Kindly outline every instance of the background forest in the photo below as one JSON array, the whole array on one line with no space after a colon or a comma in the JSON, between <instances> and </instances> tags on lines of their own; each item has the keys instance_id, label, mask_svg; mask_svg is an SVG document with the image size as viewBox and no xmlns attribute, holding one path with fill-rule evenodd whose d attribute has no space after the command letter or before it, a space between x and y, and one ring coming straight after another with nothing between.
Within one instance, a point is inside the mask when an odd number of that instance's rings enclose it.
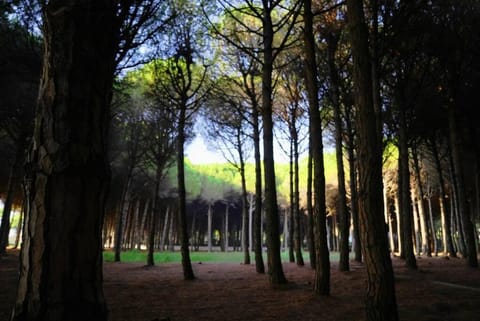
<instances>
[{"instance_id":1,"label":"background forest","mask_svg":"<svg viewBox=\"0 0 480 321\"><path fill-rule=\"evenodd\" d=\"M104 1L113 7L112 26L88 24L78 34L92 35L111 30L104 40L60 33L53 1L1 1L0 6L0 194L3 206L0 233L0 253L21 243L18 231L37 215L31 205L39 190L47 195L42 202L53 202L50 208L92 224L87 230L101 228L94 238L115 252L115 261L120 261L122 251L129 249L148 250L148 265L154 265L153 252L180 249L185 279L194 279L189 260L189 251L208 250L243 251L245 264L250 264L253 251L257 273L265 272L262 252L266 249L268 277L272 285L287 282L281 269L280 250L288 249L290 261L304 266L303 253L315 272L314 292L329 295L329 251L340 251L340 270L348 271L350 258L366 264L370 274L383 265L386 276L368 282L386 282L387 287L376 285L384 304L367 300L367 306L389 312L395 299L387 290L392 282L390 254L399 255L409 268L415 269L417 255L462 256L470 267L478 267L480 224L480 131L477 93L480 86L480 5L478 1L326 1ZM212 164L195 164L196 155L185 156L185 148L200 134L223 158ZM76 210L61 207L71 199L60 192L52 194L54 184L36 180L44 173L58 173L73 195L82 195ZM62 62L63 45L72 43L72 58L77 54L85 59ZM81 18L83 7L65 4L66 11ZM46 72L71 64L77 71ZM93 54L102 41L113 45ZM76 186L83 176L96 181ZM90 151L101 150L91 161ZM24 243L35 233L24 233ZM289 161L277 162L280 153ZM113 51L110 58L101 58L109 50Z\"/></svg>"}]
</instances>

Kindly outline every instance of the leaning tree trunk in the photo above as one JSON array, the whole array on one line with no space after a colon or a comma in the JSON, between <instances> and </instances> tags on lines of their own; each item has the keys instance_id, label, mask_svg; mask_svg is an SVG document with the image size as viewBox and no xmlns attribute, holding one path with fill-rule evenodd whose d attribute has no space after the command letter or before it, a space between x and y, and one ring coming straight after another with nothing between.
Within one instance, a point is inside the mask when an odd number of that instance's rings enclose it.
<instances>
[{"instance_id":1,"label":"leaning tree trunk","mask_svg":"<svg viewBox=\"0 0 480 321\"><path fill-rule=\"evenodd\" d=\"M11 320L34 321L75 321L86 320L107 321L107 312L102 285L102 225L110 173L108 163L106 143L114 68L116 28L115 17L116 7L113 1L70 1L47 1L43 8L45 38L44 67L40 88L33 142L27 165L26 188L27 203L17 298Z\"/></svg>"},{"instance_id":2,"label":"leaning tree trunk","mask_svg":"<svg viewBox=\"0 0 480 321\"><path fill-rule=\"evenodd\" d=\"M313 172L314 208L315 222L314 227L316 258L316 265L314 283L314 289L315 293L326 296L330 294L330 265L329 252L327 242L326 217L325 180L323 150L321 120L319 111L316 58L315 49L316 47L313 32L313 14L311 8L311 0L304 1L304 27L305 49L305 56L306 64L305 68L306 80L309 108L309 122L310 138L314 167Z\"/></svg>"},{"instance_id":3,"label":"leaning tree trunk","mask_svg":"<svg viewBox=\"0 0 480 321\"><path fill-rule=\"evenodd\" d=\"M352 54L354 65L354 76L356 104L358 109L356 122L358 134L359 196L359 212L362 248L367 271L367 285L366 308L367 320L371 321L398 320L393 271L391 259L389 253L383 210L382 179L382 147L378 136L373 101L371 70L368 43L368 32L363 11L363 0L347 0L347 14L351 38Z\"/></svg>"},{"instance_id":4,"label":"leaning tree trunk","mask_svg":"<svg viewBox=\"0 0 480 321\"><path fill-rule=\"evenodd\" d=\"M180 107L180 112L178 124L177 151L177 172L178 194L178 204L179 226L181 249L183 274L185 280L191 280L195 279L191 263L189 249L189 240L187 224L186 209L186 194L185 179L184 156L185 128L187 102L185 99Z\"/></svg>"}]
</instances>

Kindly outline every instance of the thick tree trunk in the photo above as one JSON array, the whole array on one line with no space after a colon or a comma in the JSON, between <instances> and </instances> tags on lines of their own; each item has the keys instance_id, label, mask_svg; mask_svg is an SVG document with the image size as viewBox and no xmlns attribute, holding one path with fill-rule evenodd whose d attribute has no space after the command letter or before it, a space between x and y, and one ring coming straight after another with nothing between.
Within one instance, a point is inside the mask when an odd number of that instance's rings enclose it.
<instances>
[{"instance_id":1,"label":"thick tree trunk","mask_svg":"<svg viewBox=\"0 0 480 321\"><path fill-rule=\"evenodd\" d=\"M28 203L26 210L19 283L16 304L11 318L15 321L78 321L82 320L107 321L107 311L102 288L102 226L110 172L106 153L109 110L114 69L116 28L115 17L116 7L113 1L49 1L44 8L45 49L43 74L40 89L33 143L28 162L26 196Z\"/></svg>"},{"instance_id":2,"label":"thick tree trunk","mask_svg":"<svg viewBox=\"0 0 480 321\"><path fill-rule=\"evenodd\" d=\"M322 137L321 119L319 110L317 76L317 70L315 49L316 47L313 32L313 14L311 8L311 0L304 1L304 27L305 49L305 59L306 64L305 68L306 80L309 108L309 131L312 153L314 167L313 172L313 179L315 227L314 232L315 237L316 259L316 264L314 284L314 292L320 295L330 295L330 262L327 242L325 192L325 180Z\"/></svg>"},{"instance_id":3,"label":"thick tree trunk","mask_svg":"<svg viewBox=\"0 0 480 321\"><path fill-rule=\"evenodd\" d=\"M273 27L270 8L264 6L263 23L263 59L262 82L262 106L264 161L265 201L264 206L265 210L266 226L267 261L269 280L272 285L282 284L287 282L283 270L280 253L279 217L277 200L273 140L272 98L273 46Z\"/></svg>"},{"instance_id":4,"label":"thick tree trunk","mask_svg":"<svg viewBox=\"0 0 480 321\"><path fill-rule=\"evenodd\" d=\"M359 212L362 248L367 270L367 286L366 309L367 320L372 321L397 321L398 317L395 293L393 270L389 253L383 211L382 180L382 148L378 135L373 103L371 69L368 47L368 32L363 13L363 0L347 0L347 14L351 38L354 67L355 96L358 109L357 119L358 141L359 187Z\"/></svg>"},{"instance_id":5,"label":"thick tree trunk","mask_svg":"<svg viewBox=\"0 0 480 321\"><path fill-rule=\"evenodd\" d=\"M478 262L474 229L467 198L467 193L465 189L465 183L464 172L461 155L463 146L462 140L458 132L456 111L453 102L449 106L449 130L454 171L458 201L458 209L461 220L462 228L465 239L467 262L468 266L473 267L478 267Z\"/></svg>"}]
</instances>

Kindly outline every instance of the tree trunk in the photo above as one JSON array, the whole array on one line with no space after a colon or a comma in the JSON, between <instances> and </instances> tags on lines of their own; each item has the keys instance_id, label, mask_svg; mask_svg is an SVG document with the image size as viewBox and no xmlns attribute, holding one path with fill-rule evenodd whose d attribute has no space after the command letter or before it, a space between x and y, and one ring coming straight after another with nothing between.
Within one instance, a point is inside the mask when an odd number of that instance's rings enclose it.
<instances>
[{"instance_id":1,"label":"tree trunk","mask_svg":"<svg viewBox=\"0 0 480 321\"><path fill-rule=\"evenodd\" d=\"M262 82L262 107L264 159L265 200L264 206L265 210L266 222L267 262L268 268L269 280L272 285L282 284L287 282L283 270L280 252L279 217L277 200L275 171L273 141L272 99L273 46L273 26L270 8L264 5L263 24L263 59Z\"/></svg>"},{"instance_id":2,"label":"tree trunk","mask_svg":"<svg viewBox=\"0 0 480 321\"><path fill-rule=\"evenodd\" d=\"M138 238L137 243L137 250L141 250L141 246L144 241L145 237L145 228L146 222L148 215L149 208L150 204L150 200L148 198L145 202L139 230Z\"/></svg>"},{"instance_id":3,"label":"tree trunk","mask_svg":"<svg viewBox=\"0 0 480 321\"><path fill-rule=\"evenodd\" d=\"M412 225L413 221L410 187L410 175L408 149L408 141L406 129L406 125L405 112L402 98L397 103L399 110L399 131L398 136L399 144L398 148L399 150L398 169L399 173L398 177L399 209L399 215L402 222L401 228L403 248L406 262L406 266L410 269L417 269L416 259L415 257L412 233L413 228Z\"/></svg>"},{"instance_id":4,"label":"tree trunk","mask_svg":"<svg viewBox=\"0 0 480 321\"><path fill-rule=\"evenodd\" d=\"M332 103L334 111L335 135L336 162L337 168L338 194L338 210L337 214L340 220L340 254L339 267L340 271L349 271L349 244L350 214L347 205L347 200L345 182L345 177L343 159L343 138L342 140L343 129L341 116L340 95L339 91L340 83L337 70L335 63L335 53L337 52L338 36L330 32L327 36L327 42L328 48L327 55L329 70L329 75L331 83L331 91Z\"/></svg>"},{"instance_id":5,"label":"tree trunk","mask_svg":"<svg viewBox=\"0 0 480 321\"><path fill-rule=\"evenodd\" d=\"M296 262L298 266L304 266L304 262L302 252L302 235L300 211L300 206L299 183L299 162L298 139L297 130L298 129L294 128L293 146L294 158L294 215L294 243Z\"/></svg>"},{"instance_id":6,"label":"tree trunk","mask_svg":"<svg viewBox=\"0 0 480 321\"><path fill-rule=\"evenodd\" d=\"M262 199L263 192L262 187L262 172L260 150L260 137L259 114L259 107L255 104L255 100L253 100L254 104L252 107L252 113L253 135L254 147L255 169L255 201L254 224L253 232L254 236L254 242L255 264L257 273L265 273L265 269L264 264L262 250L262 210L263 212Z\"/></svg>"},{"instance_id":7,"label":"tree trunk","mask_svg":"<svg viewBox=\"0 0 480 321\"><path fill-rule=\"evenodd\" d=\"M130 203L130 189L131 181L132 177L130 172L127 176L127 179L122 197L120 210L115 231L115 241L114 250L115 254L114 257L114 262L120 262L120 254L122 250L123 240L126 222L127 217Z\"/></svg>"},{"instance_id":8,"label":"tree trunk","mask_svg":"<svg viewBox=\"0 0 480 321\"><path fill-rule=\"evenodd\" d=\"M23 221L25 209L26 208L25 203L24 203L21 209L20 214L20 215L17 227L17 231L14 245L14 249L17 249L20 243L20 236L22 235L23 231Z\"/></svg>"},{"instance_id":9,"label":"tree trunk","mask_svg":"<svg viewBox=\"0 0 480 321\"><path fill-rule=\"evenodd\" d=\"M107 312L102 285L102 226L110 174L107 155L107 137L116 45L115 14L117 9L113 1L91 1L48 1L43 9L45 41L44 65L36 114L35 131L27 165L26 188L27 203L16 305L12 315L14 321L78 321L82 320L107 321Z\"/></svg>"},{"instance_id":10,"label":"tree trunk","mask_svg":"<svg viewBox=\"0 0 480 321\"><path fill-rule=\"evenodd\" d=\"M351 118L350 114L353 114L347 110L346 113L346 126L348 138L348 142L347 147L349 167L350 189L350 200L351 212L353 228L353 242L354 260L357 262L362 262L362 255L359 226L358 207L357 177L357 171L355 155L355 136Z\"/></svg>"},{"instance_id":11,"label":"tree trunk","mask_svg":"<svg viewBox=\"0 0 480 321\"><path fill-rule=\"evenodd\" d=\"M294 178L293 165L293 143L291 138L290 144L289 167L289 210L285 209L285 213L284 226L289 227L284 229L288 234L288 238L286 234L284 234L284 238L286 238L287 242L288 249L289 255L289 263L295 262L294 245L294 186L293 182Z\"/></svg>"},{"instance_id":12,"label":"tree trunk","mask_svg":"<svg viewBox=\"0 0 480 321\"><path fill-rule=\"evenodd\" d=\"M212 224L213 214L212 203L210 202L208 206L208 210L207 217L208 215L207 230L207 236L208 252L212 252Z\"/></svg>"},{"instance_id":13,"label":"tree trunk","mask_svg":"<svg viewBox=\"0 0 480 321\"><path fill-rule=\"evenodd\" d=\"M250 220L248 208L247 190L245 172L245 162L243 158L242 144L241 143L239 135L237 142L239 146L240 172L241 177L242 193L242 223L241 240L242 248L244 255L244 264L250 264L249 236L250 234L249 232Z\"/></svg>"},{"instance_id":14,"label":"tree trunk","mask_svg":"<svg viewBox=\"0 0 480 321\"><path fill-rule=\"evenodd\" d=\"M465 185L464 172L461 155L463 146L462 140L458 132L457 123L457 118L455 106L452 102L448 107L449 117L449 129L451 150L453 162L454 174L456 184L456 188L458 200L458 209L461 220L462 228L465 239L467 262L468 266L473 267L478 267L478 262L475 237L474 232L474 225L473 225L467 198L467 193L465 189ZM453 100L455 101L455 95L453 95Z\"/></svg>"},{"instance_id":15,"label":"tree trunk","mask_svg":"<svg viewBox=\"0 0 480 321\"><path fill-rule=\"evenodd\" d=\"M313 173L314 207L315 223L314 236L315 234L316 264L314 284L314 292L320 295L330 295L330 264L329 253L327 243L326 218L325 191L325 182L323 150L321 120L319 111L316 56L315 51L316 46L313 33L313 14L311 8L311 0L304 1L304 28L305 50L305 65L306 83L309 107L309 131L314 168Z\"/></svg>"},{"instance_id":16,"label":"tree trunk","mask_svg":"<svg viewBox=\"0 0 480 321\"><path fill-rule=\"evenodd\" d=\"M418 157L418 152L416 148L413 148L412 152L414 169L416 183L416 187L418 202L419 214L421 233L421 238L422 244L421 248L424 255L426 254L430 258L432 250L429 241L429 231L428 226L427 213L423 199L424 195L425 195L423 185L422 185L420 169Z\"/></svg>"},{"instance_id":17,"label":"tree trunk","mask_svg":"<svg viewBox=\"0 0 480 321\"><path fill-rule=\"evenodd\" d=\"M185 128L187 102L185 98L180 107L180 112L178 124L177 151L177 173L178 195L178 210L179 226L181 249L183 274L185 280L191 280L195 279L191 263L189 251L189 241L186 211L186 196L185 179L184 156Z\"/></svg>"},{"instance_id":18,"label":"tree trunk","mask_svg":"<svg viewBox=\"0 0 480 321\"><path fill-rule=\"evenodd\" d=\"M310 262L310 267L314 270L316 267L316 260L314 238L314 213L312 199L312 171L313 167L311 143L309 143L309 149L307 171L307 190L306 194L307 198L307 216L308 220L307 229L308 236L307 238L309 254Z\"/></svg>"},{"instance_id":19,"label":"tree trunk","mask_svg":"<svg viewBox=\"0 0 480 321\"><path fill-rule=\"evenodd\" d=\"M366 313L368 321L397 321L398 317L395 293L393 270L389 253L383 211L382 180L382 147L378 137L373 102L371 69L368 45L368 32L363 13L363 0L347 0L347 14L352 47L352 54L354 66L354 76L356 104L358 108L356 127L358 131L359 198L359 213L362 249L367 271L367 284Z\"/></svg>"},{"instance_id":20,"label":"tree trunk","mask_svg":"<svg viewBox=\"0 0 480 321\"><path fill-rule=\"evenodd\" d=\"M224 251L227 252L229 251L229 205L227 201L226 206L225 213L225 217L224 236Z\"/></svg>"}]
</instances>

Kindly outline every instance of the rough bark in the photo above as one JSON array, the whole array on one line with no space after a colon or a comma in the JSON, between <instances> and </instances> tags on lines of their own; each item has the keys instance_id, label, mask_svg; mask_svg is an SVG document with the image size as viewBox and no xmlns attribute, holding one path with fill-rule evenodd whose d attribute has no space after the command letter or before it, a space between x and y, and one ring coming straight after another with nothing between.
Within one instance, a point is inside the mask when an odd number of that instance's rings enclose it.
<instances>
[{"instance_id":1,"label":"rough bark","mask_svg":"<svg viewBox=\"0 0 480 321\"><path fill-rule=\"evenodd\" d=\"M314 283L314 292L320 295L330 295L330 263L327 239L326 221L325 180L321 120L319 111L316 56L315 53L315 44L313 32L313 14L311 8L311 0L304 1L304 29L305 51L305 65L306 83L309 107L309 120L310 140L314 167L313 172L314 212L315 223L314 228L315 241L316 265Z\"/></svg>"},{"instance_id":2,"label":"rough bark","mask_svg":"<svg viewBox=\"0 0 480 321\"><path fill-rule=\"evenodd\" d=\"M116 8L113 1L97 1L49 1L43 8L44 19L45 45L43 72L40 88L33 142L27 163L26 190L27 205L21 259L20 276L16 303L11 320L79 321L84 320L107 321L107 311L102 288L102 226L110 171L106 151L106 143L114 68L116 29L115 16Z\"/></svg>"},{"instance_id":3,"label":"rough bark","mask_svg":"<svg viewBox=\"0 0 480 321\"><path fill-rule=\"evenodd\" d=\"M366 315L368 321L385 320L397 321L398 317L395 293L393 270L389 252L383 212L382 179L382 148L378 136L373 101L371 67L368 46L368 32L363 13L363 0L347 0L347 16L351 40L354 69L355 97L358 110L356 122L358 133L359 196L359 211L362 251L366 266L367 274Z\"/></svg>"}]
</instances>

